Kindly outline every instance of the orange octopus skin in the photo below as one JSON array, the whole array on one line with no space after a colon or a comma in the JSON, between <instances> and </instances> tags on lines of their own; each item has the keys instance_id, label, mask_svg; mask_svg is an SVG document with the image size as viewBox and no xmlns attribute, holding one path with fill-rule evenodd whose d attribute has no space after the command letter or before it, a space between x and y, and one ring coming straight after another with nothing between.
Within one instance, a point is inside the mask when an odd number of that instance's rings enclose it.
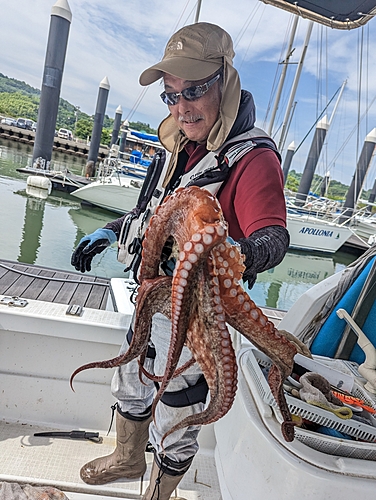
<instances>
[{"instance_id":1,"label":"orange octopus skin","mask_svg":"<svg viewBox=\"0 0 376 500\"><path fill-rule=\"evenodd\" d=\"M153 404L153 410L176 372L182 348L186 343L201 368L209 386L210 400L203 412L189 416L172 428L163 438L180 428L192 425L201 425L216 421L228 412L233 403L237 386L237 367L236 358L226 323L235 328L273 361L268 380L269 384L283 416L282 433L287 442L294 439L294 431L290 413L282 389L285 378L291 374L296 348L265 316L239 284L244 270L243 259L238 247L227 242L227 226L217 199L207 190L193 186L178 189L157 208L145 234L139 278L141 286L136 302L136 320L131 348L131 357L126 353L113 360L89 364L76 370L72 377L84 368L117 366L128 362L139 352L142 364L146 351L145 346L150 337L151 318L155 312L161 312L171 319L171 338L165 372ZM159 269L162 252L165 242L172 236L177 244L179 253L172 280L168 286L160 280ZM153 283L163 291L160 298L154 290ZM166 300L170 306L166 309Z\"/></svg>"}]
</instances>

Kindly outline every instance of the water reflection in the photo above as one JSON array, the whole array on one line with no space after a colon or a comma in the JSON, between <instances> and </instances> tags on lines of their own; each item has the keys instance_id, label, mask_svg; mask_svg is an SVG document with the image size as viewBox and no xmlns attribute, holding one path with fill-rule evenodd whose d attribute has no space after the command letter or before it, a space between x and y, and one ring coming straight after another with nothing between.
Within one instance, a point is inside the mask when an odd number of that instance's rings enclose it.
<instances>
[{"instance_id":1,"label":"water reflection","mask_svg":"<svg viewBox=\"0 0 376 500\"><path fill-rule=\"evenodd\" d=\"M355 260L356 256L340 252L334 254L326 255L318 254L314 255L304 252L292 251L287 252L285 257L281 264L259 275L256 283L251 293L253 299L258 305L288 309L307 290L324 279L343 269L349 264Z\"/></svg>"},{"instance_id":2,"label":"water reflection","mask_svg":"<svg viewBox=\"0 0 376 500\"><path fill-rule=\"evenodd\" d=\"M28 196L26 200L24 222L22 233L22 239L19 247L20 251L16 261L28 263L34 263L37 259L39 249L41 242L41 235L43 226L43 222L45 205L45 200Z\"/></svg>"}]
</instances>

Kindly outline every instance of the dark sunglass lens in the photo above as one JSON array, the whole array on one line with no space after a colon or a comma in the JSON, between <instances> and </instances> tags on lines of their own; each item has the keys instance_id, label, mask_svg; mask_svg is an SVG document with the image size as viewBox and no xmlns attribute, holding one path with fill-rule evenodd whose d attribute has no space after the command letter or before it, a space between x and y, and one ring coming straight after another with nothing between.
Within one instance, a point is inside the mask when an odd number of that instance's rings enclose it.
<instances>
[{"instance_id":1,"label":"dark sunglass lens","mask_svg":"<svg viewBox=\"0 0 376 500\"><path fill-rule=\"evenodd\" d=\"M168 93L164 92L161 94L161 98L164 103L171 106L172 105L176 105L179 99L177 93Z\"/></svg>"},{"instance_id":2,"label":"dark sunglass lens","mask_svg":"<svg viewBox=\"0 0 376 500\"><path fill-rule=\"evenodd\" d=\"M182 91L182 94L185 99L189 101L192 101L200 98L203 94L202 90L202 86L195 86L186 89Z\"/></svg>"}]
</instances>

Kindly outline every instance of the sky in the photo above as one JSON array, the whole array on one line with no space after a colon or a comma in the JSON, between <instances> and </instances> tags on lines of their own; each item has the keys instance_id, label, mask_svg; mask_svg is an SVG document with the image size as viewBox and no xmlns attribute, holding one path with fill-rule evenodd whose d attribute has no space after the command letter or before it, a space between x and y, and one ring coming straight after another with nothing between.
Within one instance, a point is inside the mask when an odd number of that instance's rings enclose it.
<instances>
[{"instance_id":1,"label":"sky","mask_svg":"<svg viewBox=\"0 0 376 500\"><path fill-rule=\"evenodd\" d=\"M94 115L100 81L107 76L110 88L106 112L112 118L118 105L122 107L122 120L147 122L154 129L169 112L158 96L162 90L161 83L157 82L146 88L140 86L138 79L143 70L159 61L170 36L182 26L193 23L197 14L197 0L68 0L72 16L60 96L90 115ZM295 97L296 103L286 139L281 145L282 157L293 140L297 149L291 167L299 172L303 171L317 119L326 114L331 123L316 172L322 175L329 171L332 178L347 184L351 181L366 135L376 127L376 19L371 19L364 27L352 30L336 30L314 23ZM236 54L233 64L238 70L243 88L252 92L257 108L257 126L268 130L273 101L286 54L293 15L257 0L238 0L231 2L220 0L202 0L198 20L221 25L232 37ZM50 23L51 8L57 0L18 0L7 4L1 9L0 24L1 41L0 60L0 72L7 76L21 80L40 89ZM299 19L297 32L293 44L293 51L272 133L273 137L279 145L281 127L309 25L309 20ZM375 162L373 160L364 188L372 188L376 175ZM341 99L337 103L338 91L346 81Z\"/></svg>"}]
</instances>

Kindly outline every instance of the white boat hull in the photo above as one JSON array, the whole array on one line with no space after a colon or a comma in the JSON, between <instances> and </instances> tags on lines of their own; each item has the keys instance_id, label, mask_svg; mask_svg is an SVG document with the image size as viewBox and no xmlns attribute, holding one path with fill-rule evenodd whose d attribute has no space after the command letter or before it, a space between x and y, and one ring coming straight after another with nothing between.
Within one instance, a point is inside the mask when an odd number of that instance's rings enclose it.
<instances>
[{"instance_id":1,"label":"white boat hull","mask_svg":"<svg viewBox=\"0 0 376 500\"><path fill-rule=\"evenodd\" d=\"M123 176L111 176L106 178L96 181L71 193L71 195L76 197L87 203L121 214L131 211L136 206L142 183L142 181Z\"/></svg>"},{"instance_id":2,"label":"white boat hull","mask_svg":"<svg viewBox=\"0 0 376 500\"><path fill-rule=\"evenodd\" d=\"M290 248L330 253L334 253L339 250L342 245L352 236L353 232L346 226L342 226L323 220L312 217L288 214L287 221L287 228L290 234Z\"/></svg>"},{"instance_id":3,"label":"white boat hull","mask_svg":"<svg viewBox=\"0 0 376 500\"><path fill-rule=\"evenodd\" d=\"M115 444L114 434L105 435L110 421L110 407L114 402L109 388L113 370L92 369L80 373L74 381L75 393L69 387L69 377L76 368L84 363L116 356L129 325L133 310L130 283L123 279L113 279L108 309L116 308L119 312L84 309L82 316L70 316L66 314L67 305L32 301L24 308L0 306L0 389L1 397L0 440L0 481L52 485L66 492L71 500L101 498L115 496L129 499L139 497L148 485L152 455L147 453L148 470L143 481L119 481L98 487L84 484L79 476L80 467L87 461L111 452ZM213 425L204 426L200 435L200 451L178 489L178 495L189 500L242 500L246 499L281 500L309 500L329 498L339 500L352 495L363 500L373 500L376 484L375 461L335 456L315 450L296 439L290 444L283 440L280 424L270 405L263 400L246 362L246 356L252 346L236 332L232 332L239 359L239 383L234 405L227 415ZM306 321L320 308L325 298L338 284L338 274L315 287L308 299L304 297L282 320L281 328L292 331L299 315ZM74 429L100 431L104 444L35 437L33 432Z\"/></svg>"},{"instance_id":4,"label":"white boat hull","mask_svg":"<svg viewBox=\"0 0 376 500\"><path fill-rule=\"evenodd\" d=\"M311 500L322 499L341 500L345 498L360 498L364 500L374 500L376 484L376 473L373 461L339 457L317 451L296 440L287 444L282 437L279 424L274 416L272 409L259 397L256 385L252 382L240 360L238 392L233 407L228 414L214 425L217 444L215 454L217 468L223 500L244 500L244 498L270 500Z\"/></svg>"}]
</instances>

